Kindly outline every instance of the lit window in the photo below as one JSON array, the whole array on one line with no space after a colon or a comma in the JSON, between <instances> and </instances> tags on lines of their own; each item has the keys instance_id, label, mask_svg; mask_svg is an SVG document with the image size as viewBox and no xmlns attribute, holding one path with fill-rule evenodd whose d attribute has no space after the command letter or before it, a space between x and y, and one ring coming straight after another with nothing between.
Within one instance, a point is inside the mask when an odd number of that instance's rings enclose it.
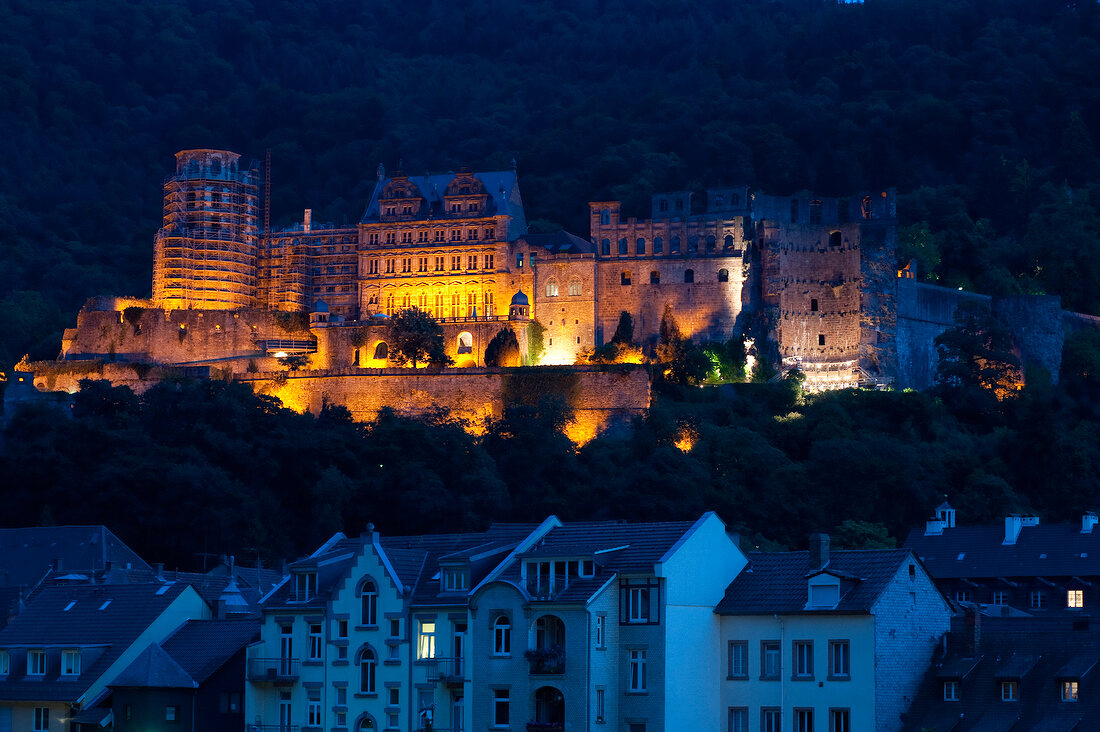
<instances>
[{"instance_id":1,"label":"lit window","mask_svg":"<svg viewBox=\"0 0 1100 732\"><path fill-rule=\"evenodd\" d=\"M813 641L797 641L793 643L794 667L794 677L801 679L812 679L814 675L813 656Z\"/></svg>"},{"instance_id":2,"label":"lit window","mask_svg":"<svg viewBox=\"0 0 1100 732\"><path fill-rule=\"evenodd\" d=\"M1060 700L1067 702L1075 702L1079 700L1079 682L1076 680L1065 680L1060 683L1061 693Z\"/></svg>"},{"instance_id":3,"label":"lit window","mask_svg":"<svg viewBox=\"0 0 1100 732\"><path fill-rule=\"evenodd\" d=\"M418 636L417 653L417 658L422 659L435 658L435 639L436 625L434 621L420 621L420 628Z\"/></svg>"},{"instance_id":4,"label":"lit window","mask_svg":"<svg viewBox=\"0 0 1100 732\"><path fill-rule=\"evenodd\" d=\"M959 701L959 681L954 680L943 681L943 699L946 701Z\"/></svg>"},{"instance_id":5,"label":"lit window","mask_svg":"<svg viewBox=\"0 0 1100 732\"><path fill-rule=\"evenodd\" d=\"M582 286L580 280L572 280L569 284L569 296L580 296L582 293Z\"/></svg>"},{"instance_id":6,"label":"lit window","mask_svg":"<svg viewBox=\"0 0 1100 732\"><path fill-rule=\"evenodd\" d=\"M1068 590L1067 595L1067 607L1072 608L1083 608L1083 590L1079 589L1074 590Z\"/></svg>"},{"instance_id":7,"label":"lit window","mask_svg":"<svg viewBox=\"0 0 1100 732\"><path fill-rule=\"evenodd\" d=\"M829 641L829 676L837 678L848 678L850 675L850 646L849 641L845 640Z\"/></svg>"},{"instance_id":8,"label":"lit window","mask_svg":"<svg viewBox=\"0 0 1100 732\"><path fill-rule=\"evenodd\" d=\"M748 645L747 641L730 641L728 649L728 676L731 678L747 678L748 674Z\"/></svg>"},{"instance_id":9,"label":"lit window","mask_svg":"<svg viewBox=\"0 0 1100 732\"><path fill-rule=\"evenodd\" d=\"M546 291L547 297L557 297L559 293L558 283L552 280L546 283Z\"/></svg>"},{"instance_id":10,"label":"lit window","mask_svg":"<svg viewBox=\"0 0 1100 732\"><path fill-rule=\"evenodd\" d=\"M1018 681L1012 680L1001 681L1001 697L1002 701L1010 702L1011 701L1018 701Z\"/></svg>"},{"instance_id":11,"label":"lit window","mask_svg":"<svg viewBox=\"0 0 1100 732\"><path fill-rule=\"evenodd\" d=\"M78 650L63 650L61 659L62 661L62 674L68 676L75 676L81 674L81 652Z\"/></svg>"},{"instance_id":12,"label":"lit window","mask_svg":"<svg viewBox=\"0 0 1100 732\"><path fill-rule=\"evenodd\" d=\"M511 626L508 617L504 615L499 615L494 622L494 655L510 655L510 636Z\"/></svg>"},{"instance_id":13,"label":"lit window","mask_svg":"<svg viewBox=\"0 0 1100 732\"><path fill-rule=\"evenodd\" d=\"M492 726L497 727L508 727L510 718L509 701L509 691L506 689L495 689L493 693L493 707Z\"/></svg>"},{"instance_id":14,"label":"lit window","mask_svg":"<svg viewBox=\"0 0 1100 732\"><path fill-rule=\"evenodd\" d=\"M27 656L27 673L30 675L44 675L46 668L46 653L42 650L29 650Z\"/></svg>"},{"instance_id":15,"label":"lit window","mask_svg":"<svg viewBox=\"0 0 1100 732\"><path fill-rule=\"evenodd\" d=\"M629 653L629 666L630 670L629 685L629 690L633 692L638 692L645 691L647 687L646 673L647 659L647 652L644 650L631 650Z\"/></svg>"}]
</instances>

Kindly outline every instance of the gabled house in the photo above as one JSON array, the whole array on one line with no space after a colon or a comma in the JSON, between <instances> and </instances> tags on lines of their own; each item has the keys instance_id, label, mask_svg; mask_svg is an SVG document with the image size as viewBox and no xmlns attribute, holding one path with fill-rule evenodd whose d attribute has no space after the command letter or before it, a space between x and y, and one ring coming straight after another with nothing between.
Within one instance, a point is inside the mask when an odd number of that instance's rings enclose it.
<instances>
[{"instance_id":1,"label":"gabled house","mask_svg":"<svg viewBox=\"0 0 1100 732\"><path fill-rule=\"evenodd\" d=\"M0 633L0 729L39 732L68 730L97 729L110 717L110 707L101 705L108 695L108 685L152 643L161 642L189 620L210 618L211 610L191 587L183 584L144 584L136 585L109 585L51 586L40 589L17 617Z\"/></svg>"},{"instance_id":2,"label":"gabled house","mask_svg":"<svg viewBox=\"0 0 1100 732\"><path fill-rule=\"evenodd\" d=\"M952 610L912 551L901 550L830 551L827 535L813 535L809 551L748 554L748 567L730 584L715 613L721 618L721 646L725 654L720 695L725 727L729 732L781 732L897 730L938 642L948 629Z\"/></svg>"},{"instance_id":3,"label":"gabled house","mask_svg":"<svg viewBox=\"0 0 1100 732\"><path fill-rule=\"evenodd\" d=\"M201 730L205 732L238 732L245 727L244 707L245 647L259 636L259 619L190 620L164 641L151 643L137 658L110 683L114 732L140 732L176 725L180 730Z\"/></svg>"},{"instance_id":4,"label":"gabled house","mask_svg":"<svg viewBox=\"0 0 1100 732\"><path fill-rule=\"evenodd\" d=\"M905 731L968 732L972 730L1028 730L1032 732L1100 729L1100 630L1093 621L1056 617L1034 617L989 615L973 607L953 619L952 629L937 652L906 718Z\"/></svg>"},{"instance_id":5,"label":"gabled house","mask_svg":"<svg viewBox=\"0 0 1100 732\"><path fill-rule=\"evenodd\" d=\"M1071 617L1096 616L1100 607L1100 531L1097 514L1084 513L1079 523L1041 524L1037 516L1009 515L1001 526L963 526L957 524L955 512L945 501L923 528L911 531L905 546L918 555L944 594L959 606L974 604L993 607L996 612L1006 615L1059 616Z\"/></svg>"}]
</instances>

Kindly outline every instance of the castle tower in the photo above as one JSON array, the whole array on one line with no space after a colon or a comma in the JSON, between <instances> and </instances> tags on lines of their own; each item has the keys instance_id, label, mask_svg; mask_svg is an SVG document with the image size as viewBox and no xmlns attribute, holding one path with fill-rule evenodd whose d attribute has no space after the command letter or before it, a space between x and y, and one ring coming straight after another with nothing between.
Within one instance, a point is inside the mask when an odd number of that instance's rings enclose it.
<instances>
[{"instance_id":1,"label":"castle tower","mask_svg":"<svg viewBox=\"0 0 1100 732\"><path fill-rule=\"evenodd\" d=\"M257 169L241 169L238 154L220 150L201 149L180 151L176 155L176 173L164 183L163 225L156 235L154 253L153 301L163 309L236 309L255 305L257 293Z\"/></svg>"}]
</instances>

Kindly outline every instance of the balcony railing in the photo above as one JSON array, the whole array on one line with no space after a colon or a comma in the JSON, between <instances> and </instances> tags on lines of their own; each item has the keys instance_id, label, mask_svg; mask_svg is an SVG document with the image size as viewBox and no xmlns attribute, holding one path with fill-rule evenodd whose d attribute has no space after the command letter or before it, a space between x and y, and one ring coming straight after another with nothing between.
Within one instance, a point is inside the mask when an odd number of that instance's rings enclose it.
<instances>
[{"instance_id":1,"label":"balcony railing","mask_svg":"<svg viewBox=\"0 0 1100 732\"><path fill-rule=\"evenodd\" d=\"M565 651L559 644L549 648L540 648L527 650L525 654L530 666L530 674L563 674L565 670Z\"/></svg>"},{"instance_id":2,"label":"balcony railing","mask_svg":"<svg viewBox=\"0 0 1100 732\"><path fill-rule=\"evenodd\" d=\"M559 593L568 587L568 577L555 576L552 581L547 577L538 578L529 576L526 583L527 590L533 599L551 599Z\"/></svg>"},{"instance_id":3,"label":"balcony railing","mask_svg":"<svg viewBox=\"0 0 1100 732\"><path fill-rule=\"evenodd\" d=\"M528 732L562 732L564 728L564 722L540 722L534 721L527 723L526 728Z\"/></svg>"},{"instance_id":4,"label":"balcony railing","mask_svg":"<svg viewBox=\"0 0 1100 732\"><path fill-rule=\"evenodd\" d=\"M250 681L261 682L285 683L296 681L299 677L299 671L300 661L296 659L282 658L253 658L248 660L248 677Z\"/></svg>"},{"instance_id":5,"label":"balcony railing","mask_svg":"<svg viewBox=\"0 0 1100 732\"><path fill-rule=\"evenodd\" d=\"M436 657L428 659L424 659L418 662L426 666L426 678L429 683L436 683L441 681L445 683L460 683L464 681L464 658L452 658Z\"/></svg>"},{"instance_id":6,"label":"balcony railing","mask_svg":"<svg viewBox=\"0 0 1100 732\"><path fill-rule=\"evenodd\" d=\"M265 724L261 723L257 724L253 723L247 725L246 732L300 732L301 725L279 724Z\"/></svg>"}]
</instances>

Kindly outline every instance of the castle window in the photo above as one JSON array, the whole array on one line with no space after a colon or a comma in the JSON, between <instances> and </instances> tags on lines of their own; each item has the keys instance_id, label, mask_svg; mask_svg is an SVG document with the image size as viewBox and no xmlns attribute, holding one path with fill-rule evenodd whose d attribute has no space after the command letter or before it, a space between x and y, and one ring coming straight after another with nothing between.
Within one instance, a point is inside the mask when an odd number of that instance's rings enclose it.
<instances>
[{"instance_id":1,"label":"castle window","mask_svg":"<svg viewBox=\"0 0 1100 732\"><path fill-rule=\"evenodd\" d=\"M727 251L733 249L734 243L734 239L731 234L727 234L724 238L724 247Z\"/></svg>"},{"instance_id":2,"label":"castle window","mask_svg":"<svg viewBox=\"0 0 1100 732\"><path fill-rule=\"evenodd\" d=\"M637 238L636 243L636 255L644 255L646 252L646 243L644 238Z\"/></svg>"},{"instance_id":3,"label":"castle window","mask_svg":"<svg viewBox=\"0 0 1100 732\"><path fill-rule=\"evenodd\" d=\"M809 224L820 225L822 222L822 201L814 199L816 200L811 201L809 205Z\"/></svg>"},{"instance_id":4,"label":"castle window","mask_svg":"<svg viewBox=\"0 0 1100 732\"><path fill-rule=\"evenodd\" d=\"M684 203L682 199L677 198L675 202L675 207L677 211L682 211L684 207Z\"/></svg>"},{"instance_id":5,"label":"castle window","mask_svg":"<svg viewBox=\"0 0 1100 732\"><path fill-rule=\"evenodd\" d=\"M660 284L660 272L655 270L650 272L650 284L655 285Z\"/></svg>"},{"instance_id":6,"label":"castle window","mask_svg":"<svg viewBox=\"0 0 1100 732\"><path fill-rule=\"evenodd\" d=\"M866 196L862 199L861 208L861 212L864 219L872 219L872 200L870 196Z\"/></svg>"},{"instance_id":7,"label":"castle window","mask_svg":"<svg viewBox=\"0 0 1100 732\"><path fill-rule=\"evenodd\" d=\"M450 239L453 243L461 240L461 229L452 229L450 233Z\"/></svg>"},{"instance_id":8,"label":"castle window","mask_svg":"<svg viewBox=\"0 0 1100 732\"><path fill-rule=\"evenodd\" d=\"M484 230L483 239L490 240L494 238L494 234L493 229L488 228Z\"/></svg>"},{"instance_id":9,"label":"castle window","mask_svg":"<svg viewBox=\"0 0 1100 732\"><path fill-rule=\"evenodd\" d=\"M661 254L663 251L663 238L659 236L654 238L653 243L653 254Z\"/></svg>"},{"instance_id":10,"label":"castle window","mask_svg":"<svg viewBox=\"0 0 1100 732\"><path fill-rule=\"evenodd\" d=\"M479 204L476 202L471 202L468 207L469 212L477 212L479 208Z\"/></svg>"},{"instance_id":11,"label":"castle window","mask_svg":"<svg viewBox=\"0 0 1100 732\"><path fill-rule=\"evenodd\" d=\"M718 271L718 282L724 283L729 281L729 271L724 268Z\"/></svg>"},{"instance_id":12,"label":"castle window","mask_svg":"<svg viewBox=\"0 0 1100 732\"><path fill-rule=\"evenodd\" d=\"M443 271L444 267L444 257L438 255L435 259L435 271Z\"/></svg>"},{"instance_id":13,"label":"castle window","mask_svg":"<svg viewBox=\"0 0 1100 732\"><path fill-rule=\"evenodd\" d=\"M476 240L478 237L478 229L471 229L467 231L467 240Z\"/></svg>"},{"instance_id":14,"label":"castle window","mask_svg":"<svg viewBox=\"0 0 1100 732\"><path fill-rule=\"evenodd\" d=\"M580 296L582 293L582 286L580 281L576 279L572 279L569 284L569 296Z\"/></svg>"},{"instance_id":15,"label":"castle window","mask_svg":"<svg viewBox=\"0 0 1100 732\"><path fill-rule=\"evenodd\" d=\"M546 291L547 297L557 297L559 293L558 284L555 280L549 280L546 285Z\"/></svg>"},{"instance_id":16,"label":"castle window","mask_svg":"<svg viewBox=\"0 0 1100 732\"><path fill-rule=\"evenodd\" d=\"M434 241L439 242L444 241L444 230L436 230L434 233Z\"/></svg>"},{"instance_id":17,"label":"castle window","mask_svg":"<svg viewBox=\"0 0 1100 732\"><path fill-rule=\"evenodd\" d=\"M620 238L618 241L618 252L619 256L624 256L628 254L628 240L625 238Z\"/></svg>"},{"instance_id":18,"label":"castle window","mask_svg":"<svg viewBox=\"0 0 1100 732\"><path fill-rule=\"evenodd\" d=\"M602 210L601 213L601 225L610 225L610 210Z\"/></svg>"},{"instance_id":19,"label":"castle window","mask_svg":"<svg viewBox=\"0 0 1100 732\"><path fill-rule=\"evenodd\" d=\"M721 208L724 204L724 197L721 195L716 195L714 201L715 199L715 208Z\"/></svg>"},{"instance_id":20,"label":"castle window","mask_svg":"<svg viewBox=\"0 0 1100 732\"><path fill-rule=\"evenodd\" d=\"M708 235L706 239L706 252L713 252L716 247L716 237L713 235Z\"/></svg>"},{"instance_id":21,"label":"castle window","mask_svg":"<svg viewBox=\"0 0 1100 732\"><path fill-rule=\"evenodd\" d=\"M829 240L829 246L833 248L837 248L841 246L842 242L842 235L840 231L834 231L830 233Z\"/></svg>"},{"instance_id":22,"label":"castle window","mask_svg":"<svg viewBox=\"0 0 1100 732\"><path fill-rule=\"evenodd\" d=\"M799 203L797 199L791 199L790 204L790 223L797 223L799 218Z\"/></svg>"},{"instance_id":23,"label":"castle window","mask_svg":"<svg viewBox=\"0 0 1100 732\"><path fill-rule=\"evenodd\" d=\"M606 256L610 256L611 251L611 247L610 240L606 238L601 240L601 255Z\"/></svg>"},{"instance_id":24,"label":"castle window","mask_svg":"<svg viewBox=\"0 0 1100 732\"><path fill-rule=\"evenodd\" d=\"M670 243L670 253L676 254L680 252L680 247L681 241L679 236L672 236Z\"/></svg>"},{"instance_id":25,"label":"castle window","mask_svg":"<svg viewBox=\"0 0 1100 732\"><path fill-rule=\"evenodd\" d=\"M220 159L214 158L211 163L211 171L212 175L216 176L221 173L221 163Z\"/></svg>"},{"instance_id":26,"label":"castle window","mask_svg":"<svg viewBox=\"0 0 1100 732\"><path fill-rule=\"evenodd\" d=\"M461 204L457 203L452 203L450 209L451 213L461 213Z\"/></svg>"},{"instance_id":27,"label":"castle window","mask_svg":"<svg viewBox=\"0 0 1100 732\"><path fill-rule=\"evenodd\" d=\"M418 263L418 272L426 272L428 269L428 257L420 257Z\"/></svg>"},{"instance_id":28,"label":"castle window","mask_svg":"<svg viewBox=\"0 0 1100 732\"><path fill-rule=\"evenodd\" d=\"M484 257L484 269L489 270L494 270L494 254L485 254Z\"/></svg>"},{"instance_id":29,"label":"castle window","mask_svg":"<svg viewBox=\"0 0 1100 732\"><path fill-rule=\"evenodd\" d=\"M659 210L662 212L667 212L668 208L668 204L667 200L662 199L659 203Z\"/></svg>"},{"instance_id":30,"label":"castle window","mask_svg":"<svg viewBox=\"0 0 1100 732\"><path fill-rule=\"evenodd\" d=\"M818 301L817 299L811 299L810 304L810 312L818 312L819 308Z\"/></svg>"},{"instance_id":31,"label":"castle window","mask_svg":"<svg viewBox=\"0 0 1100 732\"><path fill-rule=\"evenodd\" d=\"M460 300L460 294L454 292L451 299L451 318L459 318Z\"/></svg>"},{"instance_id":32,"label":"castle window","mask_svg":"<svg viewBox=\"0 0 1100 732\"><path fill-rule=\"evenodd\" d=\"M684 283L694 283L694 269L688 269L684 271Z\"/></svg>"},{"instance_id":33,"label":"castle window","mask_svg":"<svg viewBox=\"0 0 1100 732\"><path fill-rule=\"evenodd\" d=\"M451 261L451 271L457 271L461 269L461 256L460 255L456 256L452 256Z\"/></svg>"},{"instance_id":34,"label":"castle window","mask_svg":"<svg viewBox=\"0 0 1100 732\"><path fill-rule=\"evenodd\" d=\"M698 248L698 237L693 235L688 238L688 252L693 253L697 252Z\"/></svg>"},{"instance_id":35,"label":"castle window","mask_svg":"<svg viewBox=\"0 0 1100 732\"><path fill-rule=\"evenodd\" d=\"M517 254L517 268L523 268L524 260L524 254L521 252Z\"/></svg>"},{"instance_id":36,"label":"castle window","mask_svg":"<svg viewBox=\"0 0 1100 732\"><path fill-rule=\"evenodd\" d=\"M467 270L473 270L477 269L477 265L478 259L477 255L468 255L467 260Z\"/></svg>"},{"instance_id":37,"label":"castle window","mask_svg":"<svg viewBox=\"0 0 1100 732\"><path fill-rule=\"evenodd\" d=\"M821 346L825 346L826 344L826 336L823 334L819 334L818 339L818 345Z\"/></svg>"},{"instance_id":38,"label":"castle window","mask_svg":"<svg viewBox=\"0 0 1100 732\"><path fill-rule=\"evenodd\" d=\"M631 285L631 273L628 271L623 271L621 274L621 285L626 286Z\"/></svg>"}]
</instances>

